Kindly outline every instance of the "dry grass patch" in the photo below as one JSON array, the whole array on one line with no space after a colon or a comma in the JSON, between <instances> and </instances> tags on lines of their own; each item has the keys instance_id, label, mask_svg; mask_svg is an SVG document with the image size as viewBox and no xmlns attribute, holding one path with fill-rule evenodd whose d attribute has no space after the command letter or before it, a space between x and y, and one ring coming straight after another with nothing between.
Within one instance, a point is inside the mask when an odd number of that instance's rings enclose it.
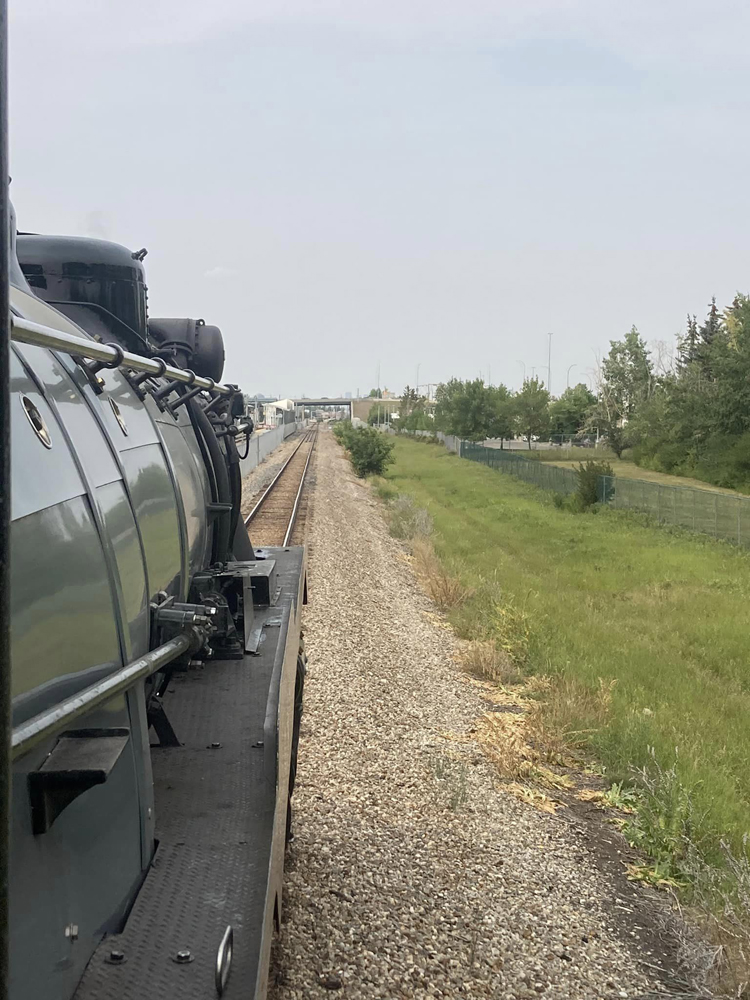
<instances>
[{"instance_id":1,"label":"dry grass patch","mask_svg":"<svg viewBox=\"0 0 750 1000\"><path fill-rule=\"evenodd\" d=\"M415 538L412 543L412 557L415 574L431 599L441 611L448 611L459 606L470 596L470 589L464 585L460 579L448 572L439 559L431 542L425 538Z\"/></svg>"},{"instance_id":2,"label":"dry grass patch","mask_svg":"<svg viewBox=\"0 0 750 1000\"><path fill-rule=\"evenodd\" d=\"M607 682L599 678L598 687L593 689L573 676L566 675L554 678L533 678L532 686L539 700L532 702L529 711L529 734L548 762L563 764L580 763L586 743L591 734L603 728L608 723L615 680Z\"/></svg>"},{"instance_id":3,"label":"dry grass patch","mask_svg":"<svg viewBox=\"0 0 750 1000\"><path fill-rule=\"evenodd\" d=\"M502 684L517 684L521 679L521 675L505 650L498 649L494 641L478 640L468 642L459 654L459 662L466 671L474 676Z\"/></svg>"}]
</instances>

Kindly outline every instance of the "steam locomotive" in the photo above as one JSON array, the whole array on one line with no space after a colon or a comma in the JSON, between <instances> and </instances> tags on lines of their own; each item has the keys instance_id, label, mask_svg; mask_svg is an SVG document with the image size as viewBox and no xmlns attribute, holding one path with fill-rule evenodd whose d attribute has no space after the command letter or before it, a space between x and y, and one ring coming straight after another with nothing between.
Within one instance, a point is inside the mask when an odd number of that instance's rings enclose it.
<instances>
[{"instance_id":1,"label":"steam locomotive","mask_svg":"<svg viewBox=\"0 0 750 1000\"><path fill-rule=\"evenodd\" d=\"M86 238L16 235L11 223L11 571L13 739L10 923L11 997L15 1000L186 1000L216 996L262 998L266 992L270 944L279 913L305 669L299 616L306 596L304 548L254 550L240 515L241 484L238 447L252 432L238 387L222 385L224 351L221 332L201 319L148 317L144 251Z\"/></svg>"}]
</instances>

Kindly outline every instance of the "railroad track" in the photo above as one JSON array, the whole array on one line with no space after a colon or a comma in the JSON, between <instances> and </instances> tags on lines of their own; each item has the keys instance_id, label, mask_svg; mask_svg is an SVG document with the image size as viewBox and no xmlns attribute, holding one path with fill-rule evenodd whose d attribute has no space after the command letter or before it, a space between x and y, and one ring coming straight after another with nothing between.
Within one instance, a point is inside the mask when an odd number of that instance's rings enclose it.
<instances>
[{"instance_id":1,"label":"railroad track","mask_svg":"<svg viewBox=\"0 0 750 1000\"><path fill-rule=\"evenodd\" d=\"M290 544L302 505L305 482L317 438L317 426L307 430L285 463L257 500L245 520L245 525L249 528L253 546L286 546Z\"/></svg>"}]
</instances>

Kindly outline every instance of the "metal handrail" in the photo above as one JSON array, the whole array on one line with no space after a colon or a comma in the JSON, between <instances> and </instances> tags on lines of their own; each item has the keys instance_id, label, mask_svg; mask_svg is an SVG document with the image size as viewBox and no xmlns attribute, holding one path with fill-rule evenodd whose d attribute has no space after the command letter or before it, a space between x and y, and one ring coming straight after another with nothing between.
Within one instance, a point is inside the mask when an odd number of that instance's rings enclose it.
<instances>
[{"instance_id":1,"label":"metal handrail","mask_svg":"<svg viewBox=\"0 0 750 1000\"><path fill-rule=\"evenodd\" d=\"M133 685L137 681L150 675L171 662L190 648L194 637L188 634L181 634L121 668L106 678L92 685L13 729L12 738L12 756L14 760L26 753L36 745L80 716L87 713Z\"/></svg>"},{"instance_id":2,"label":"metal handrail","mask_svg":"<svg viewBox=\"0 0 750 1000\"><path fill-rule=\"evenodd\" d=\"M198 376L187 370L164 364L161 360L154 360L122 350L118 347L105 344L48 327L17 316L11 316L11 339L17 342L51 349L101 362L112 367L120 367L159 376L167 376L173 380L228 396L235 390L216 383L212 379Z\"/></svg>"}]
</instances>

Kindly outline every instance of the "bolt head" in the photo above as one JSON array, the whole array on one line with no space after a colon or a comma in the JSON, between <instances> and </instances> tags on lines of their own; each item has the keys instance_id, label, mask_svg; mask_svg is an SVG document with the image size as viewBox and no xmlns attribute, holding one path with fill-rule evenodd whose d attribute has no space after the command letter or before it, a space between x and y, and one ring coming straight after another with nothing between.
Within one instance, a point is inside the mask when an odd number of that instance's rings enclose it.
<instances>
[{"instance_id":1,"label":"bolt head","mask_svg":"<svg viewBox=\"0 0 750 1000\"><path fill-rule=\"evenodd\" d=\"M125 957L123 952L118 949L114 949L110 951L109 961L114 964L118 964L123 962Z\"/></svg>"},{"instance_id":2,"label":"bolt head","mask_svg":"<svg viewBox=\"0 0 750 1000\"><path fill-rule=\"evenodd\" d=\"M193 961L193 957L189 949L185 948L186 949L181 949L176 953L175 960L178 964L185 964L189 963Z\"/></svg>"}]
</instances>

